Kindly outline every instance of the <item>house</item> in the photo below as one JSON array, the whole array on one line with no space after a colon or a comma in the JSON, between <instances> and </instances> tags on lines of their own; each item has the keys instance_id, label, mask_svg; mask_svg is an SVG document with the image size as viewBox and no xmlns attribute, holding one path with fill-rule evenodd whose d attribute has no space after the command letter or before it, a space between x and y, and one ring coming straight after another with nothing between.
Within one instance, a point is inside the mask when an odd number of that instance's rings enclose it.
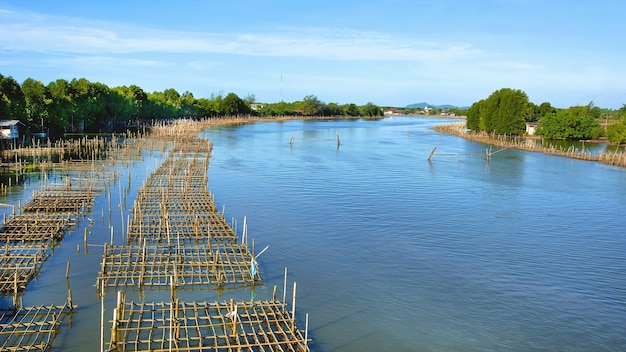
<instances>
[{"instance_id":1,"label":"house","mask_svg":"<svg viewBox=\"0 0 626 352\"><path fill-rule=\"evenodd\" d=\"M18 125L23 123L18 120L0 120L0 139L4 140L19 139L19 132Z\"/></svg>"},{"instance_id":2,"label":"house","mask_svg":"<svg viewBox=\"0 0 626 352\"><path fill-rule=\"evenodd\" d=\"M527 122L526 125L526 134L530 136L532 136L535 134L536 130L536 129L539 125L539 123L537 122Z\"/></svg>"},{"instance_id":3,"label":"house","mask_svg":"<svg viewBox=\"0 0 626 352\"><path fill-rule=\"evenodd\" d=\"M21 121L17 120L0 120L0 143L1 149L13 145L13 148L20 137L19 132L19 124L25 125Z\"/></svg>"},{"instance_id":4,"label":"house","mask_svg":"<svg viewBox=\"0 0 626 352\"><path fill-rule=\"evenodd\" d=\"M384 110L384 112L383 112L385 116L394 115L405 115L406 113L406 111L398 109L392 108L391 108Z\"/></svg>"},{"instance_id":5,"label":"house","mask_svg":"<svg viewBox=\"0 0 626 352\"><path fill-rule=\"evenodd\" d=\"M261 103L251 103L250 106L251 110L255 111L259 111L263 109L265 106L265 104Z\"/></svg>"}]
</instances>

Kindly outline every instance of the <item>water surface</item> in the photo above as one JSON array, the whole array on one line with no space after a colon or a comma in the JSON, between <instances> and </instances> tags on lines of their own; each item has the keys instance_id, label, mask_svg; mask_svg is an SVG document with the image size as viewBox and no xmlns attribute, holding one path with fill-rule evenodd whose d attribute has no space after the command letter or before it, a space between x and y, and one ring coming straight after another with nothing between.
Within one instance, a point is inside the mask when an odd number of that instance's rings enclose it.
<instances>
[{"instance_id":1,"label":"water surface","mask_svg":"<svg viewBox=\"0 0 626 352\"><path fill-rule=\"evenodd\" d=\"M321 351L405 350L410 351L533 351L618 351L626 349L626 242L623 218L626 207L626 171L600 164L508 149L495 155L489 164L483 156L487 146L434 132L429 127L443 120L412 117L395 117L378 121L292 121L219 128L204 133L215 145L209 173L209 186L230 215L239 218L246 216L251 236L272 246L260 263L270 281L279 278L285 265L298 285L298 312L309 312L313 347ZM461 155L435 157L431 163L426 160L435 145L438 153ZM295 140L291 146L290 136L319 140ZM331 139L339 134L340 148Z\"/></svg>"},{"instance_id":2,"label":"water surface","mask_svg":"<svg viewBox=\"0 0 626 352\"><path fill-rule=\"evenodd\" d=\"M626 351L626 242L623 217L626 212L626 170L601 164L515 150L500 151L488 163L483 156L488 146L433 132L429 127L447 120L418 117L395 117L376 121L287 121L214 128L201 134L215 144L209 168L209 186L219 207L225 206L227 217L235 219L240 234L244 216L257 251L269 244L270 248L258 259L265 285L234 291L190 290L177 294L183 300L267 299L276 284L281 295L284 267L288 268L289 282L297 281L297 321L301 328L308 312L313 351ZM70 282L78 309L64 325L54 344L57 351L99 351L102 319L106 341L116 295L105 295L104 313L94 286L102 256L101 248L83 246L83 231L91 216L96 224L89 228L89 242L94 245L109 242L112 227L116 244L123 243L122 230L138 190L147 176L159 166L165 154L160 151L144 151L142 159L114 166L118 176L97 199L92 213L84 217L59 245L22 297L24 306L61 304L66 300L65 267L71 261ZM24 203L40 185L37 174L0 201L11 204ZM130 293L128 300L167 301L169 292ZM437 156L430 162L426 159L437 144L437 152L456 156Z\"/></svg>"}]
</instances>

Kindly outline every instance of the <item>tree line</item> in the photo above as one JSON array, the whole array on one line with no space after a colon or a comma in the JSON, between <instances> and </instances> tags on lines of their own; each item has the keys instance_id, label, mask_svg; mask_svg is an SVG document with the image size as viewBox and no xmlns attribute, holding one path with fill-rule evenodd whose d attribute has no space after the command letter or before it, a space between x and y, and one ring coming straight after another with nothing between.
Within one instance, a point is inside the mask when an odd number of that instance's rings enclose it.
<instances>
[{"instance_id":1,"label":"tree line","mask_svg":"<svg viewBox=\"0 0 626 352\"><path fill-rule=\"evenodd\" d=\"M526 124L534 122L538 125L535 134L549 139L568 140L584 140L605 137L612 143L621 143L626 142L626 103L621 109L614 111L597 107L591 102L585 106L574 106L563 109L556 108L547 102L537 105L529 101L527 94L523 91L508 88L504 88L494 92L487 98L474 103L467 111L466 125L468 129L496 134L513 135L522 135L526 133ZM600 123L604 122L604 126Z\"/></svg>"},{"instance_id":2,"label":"tree line","mask_svg":"<svg viewBox=\"0 0 626 352\"><path fill-rule=\"evenodd\" d=\"M45 132L54 137L58 137L67 132L89 132L112 131L135 120L215 117L244 115L266 117L281 116L383 116L383 109L371 103L361 106L354 104L339 105L335 103L324 103L313 95L308 95L301 101L264 104L255 104L255 95L249 94L242 99L236 93L221 94L213 94L208 98L195 98L189 90L181 94L172 88L159 92L147 92L137 85L121 86L111 88L104 84L81 78L69 80L59 79L46 84L28 77L21 85L11 77L0 74L0 120L18 120L23 124L22 128L26 133Z\"/></svg>"}]
</instances>

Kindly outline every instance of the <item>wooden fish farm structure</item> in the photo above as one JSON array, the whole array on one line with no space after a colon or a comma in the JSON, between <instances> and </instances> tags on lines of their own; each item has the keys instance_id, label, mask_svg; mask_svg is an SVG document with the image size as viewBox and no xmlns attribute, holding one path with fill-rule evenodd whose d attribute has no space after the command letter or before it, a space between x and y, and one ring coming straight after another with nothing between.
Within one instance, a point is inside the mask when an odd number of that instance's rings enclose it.
<instances>
[{"instance_id":1,"label":"wooden fish farm structure","mask_svg":"<svg viewBox=\"0 0 626 352\"><path fill-rule=\"evenodd\" d=\"M101 261L93 283L101 304L101 351L309 351L308 316L303 331L296 326L296 283L293 284L291 303L287 303L287 270L285 268L282 299L278 299L275 285L271 299L238 301L233 298L218 302L180 300L177 294L179 290L214 290L220 298L224 291L249 290L264 283L257 261L270 245L255 253L255 240L248 237L245 217L241 234L225 218L224 210L219 210L209 189L207 173L212 150L212 142L197 137L201 131L215 124L213 120L197 121L182 120L153 126L150 135L128 135L92 139L82 138L74 141L5 150L2 155L4 170L15 170L6 183L1 181L0 195L5 195L23 180L28 159L38 172L40 186L24 204L0 204L13 209L5 215L0 228L0 297L12 297L12 306L0 308L0 351L48 351L54 347L54 339L59 334L71 334L62 326L82 311L73 302L69 280L70 262L66 266L67 303L23 307L20 298L27 293L30 281L35 280L66 236L84 224L84 248L87 255L94 247L102 250ZM131 164L142 158L142 151L158 150L164 158L138 190L130 210L125 207L127 188L122 192L121 179L114 165ZM110 196L114 182L120 187L121 241L114 242L112 226L109 241L106 233L92 234L94 206L98 197L107 196L109 215L113 212ZM116 294L115 307L105 315L105 296L112 291ZM168 301L145 301L143 293L154 292L158 297L169 291ZM138 302L126 300L127 294L141 293ZM128 173L128 189L132 182Z\"/></svg>"},{"instance_id":2,"label":"wooden fish farm structure","mask_svg":"<svg viewBox=\"0 0 626 352\"><path fill-rule=\"evenodd\" d=\"M0 308L0 351L48 351L52 346L54 338L60 331L63 320L76 312L77 306L73 304L68 278L70 265L66 267L67 302L61 305L47 305L32 307L22 307L18 298L26 289L29 283L36 278L45 262L52 254L54 247L60 244L64 237L79 221L79 217L91 212L95 198L101 194L105 180L112 178L112 174L105 171L108 161L101 160L92 162L63 162L53 167L63 168L66 177L63 183L54 183L44 180L41 191L34 191L32 197L24 204L12 205L12 214L4 218L0 227L0 295L13 295L13 306ZM50 168L52 164L41 163L39 167L43 170Z\"/></svg>"}]
</instances>

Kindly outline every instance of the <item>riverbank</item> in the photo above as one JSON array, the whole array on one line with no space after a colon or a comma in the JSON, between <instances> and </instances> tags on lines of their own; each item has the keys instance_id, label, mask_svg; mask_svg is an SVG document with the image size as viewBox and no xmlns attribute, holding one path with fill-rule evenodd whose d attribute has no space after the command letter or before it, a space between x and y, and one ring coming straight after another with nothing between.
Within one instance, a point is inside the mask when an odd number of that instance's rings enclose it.
<instances>
[{"instance_id":1,"label":"riverbank","mask_svg":"<svg viewBox=\"0 0 626 352\"><path fill-rule=\"evenodd\" d=\"M583 148L579 149L572 147L566 149L551 145L548 147L539 145L531 138L520 136L496 135L489 134L485 132L477 132L467 131L465 122L457 122L453 123L445 124L434 126L432 129L438 132L458 136L470 140L502 148L512 148L534 152L540 152L548 154L561 156L575 159L599 162L608 165L626 167L626 154L618 151L612 152L600 152L597 154L592 154Z\"/></svg>"}]
</instances>

